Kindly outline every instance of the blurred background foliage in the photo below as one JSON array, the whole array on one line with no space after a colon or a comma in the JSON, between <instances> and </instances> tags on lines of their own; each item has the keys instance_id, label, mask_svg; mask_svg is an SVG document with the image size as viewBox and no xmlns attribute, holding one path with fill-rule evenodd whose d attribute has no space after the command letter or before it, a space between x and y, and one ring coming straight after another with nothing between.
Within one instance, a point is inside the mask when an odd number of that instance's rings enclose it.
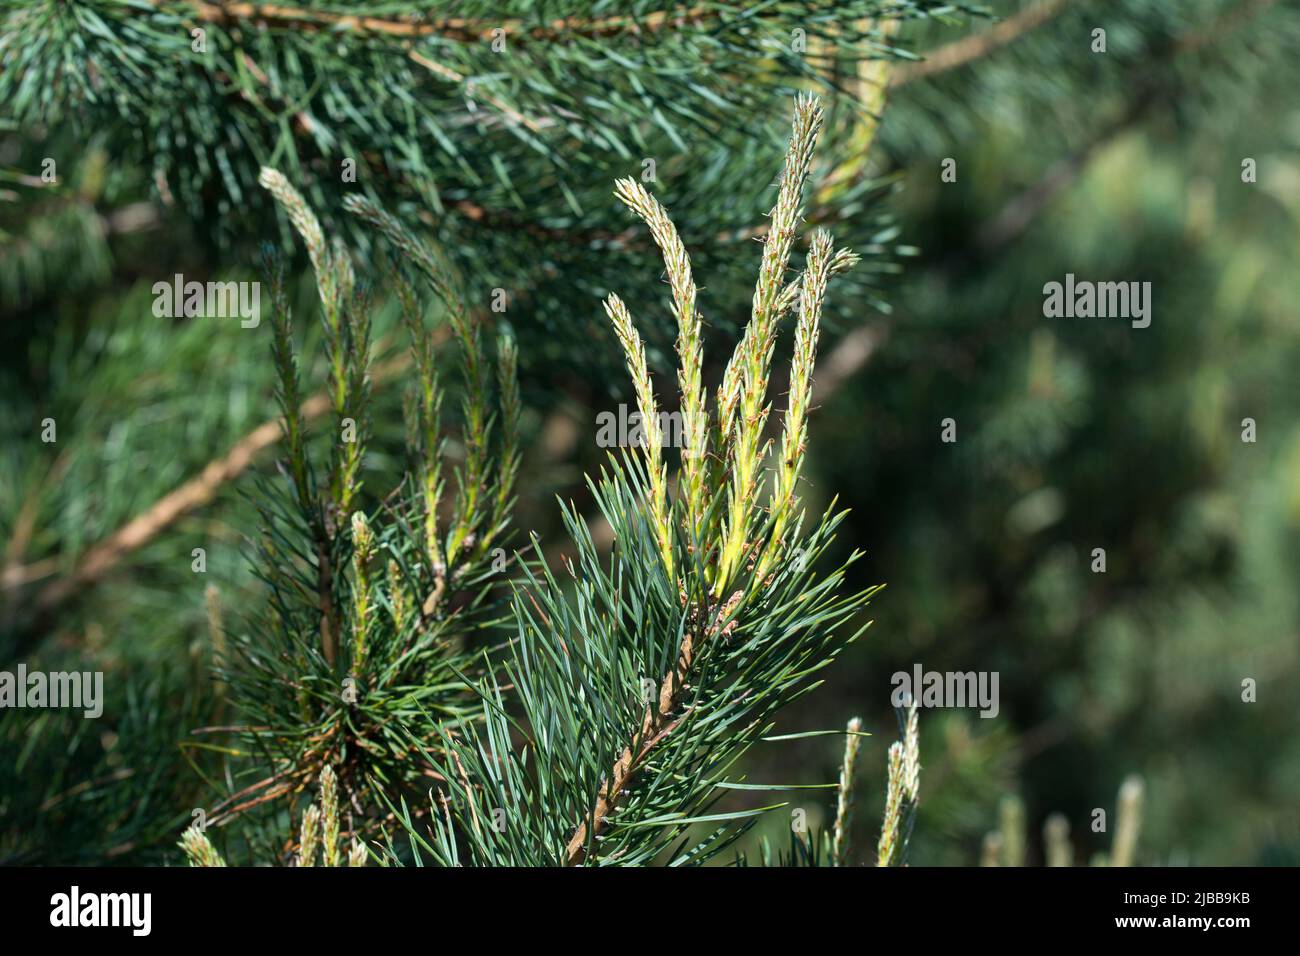
<instances>
[{"instance_id":1,"label":"blurred background foliage","mask_svg":"<svg viewBox=\"0 0 1300 956\"><path fill-rule=\"evenodd\" d=\"M599 466L595 415L631 400L598 299L612 289L629 300L659 370L672 369L672 325L656 257L611 198L612 181L656 159L656 184L696 260L714 381L747 310L758 247L744 230L763 222L792 89L819 82L838 90L812 214L868 259L828 304L806 478L811 510L837 496L852 512L837 546L867 551L850 585L889 584L870 608L876 623L780 728L791 734L865 718L855 843L870 848L883 802L884 751L895 735L890 674L913 669L1000 672L1001 712L922 711L922 786L911 863L973 865L1008 793L1023 802L1030 864L1043 863L1042 822L1063 813L1080 862L1111 844L1088 826L1130 773L1146 779L1139 864L1300 864L1300 417L1300 103L1300 9L1262 0L990 2L985 15L938 4L896 4L901 20L861 21L891 4L777 4L759 27L682 45L647 32L633 71L617 36L519 53L528 83L491 86L511 111L557 110L563 136L475 117L456 83L428 100L429 77L394 69L380 43L324 32L212 30L235 92L264 82L236 64L252 48L264 74L285 76L276 101L242 113L192 70L173 65L104 113L59 84L68 35L22 19L65 6L107 17L105 30L185 14L185 4L6 4L0 87L16 92L19 39L37 30L47 53L27 98L6 97L0 131L0 668L105 670L105 717L88 722L57 711L0 713L0 862L176 862L175 840L222 773L221 753L190 732L220 718L206 589L217 588L227 630L261 599L245 539L256 531L252 473L276 467L269 324L154 318L150 288L159 279L255 278L261 241L288 242L269 197L250 186L258 164L304 153L284 167L328 219L350 189L372 192L447 243L479 301L507 289L506 322L520 335L527 443L518 526L559 539L557 496L590 506L581 476ZM1153 323L1042 317L1043 284L1078 278L1153 283ZM834 781L840 743L816 737L764 745L749 770L756 781L802 783ZM401 446L400 363L377 376L370 476L393 471ZM461 76L495 76L493 62L467 44L437 44L440 57ZM894 43L926 57L868 76L855 61ZM809 32L810 57L759 56L798 25ZM332 170L356 140L359 184L341 184ZM430 142L407 141L393 105L402 100ZM363 235L349 235L375 284L385 273ZM395 309L383 304L376 328L384 368ZM296 282L296 314L314 314L312 282ZM294 136L304 102L330 120ZM313 323L299 321L304 356L319 356ZM699 82L704 63L747 84ZM870 119L880 79L889 86L881 125ZM821 826L835 808L795 796ZM58 184L40 182L41 160L58 159ZM57 421L58 443L39 441L44 418ZM944 418L957 422L957 443L939 441ZM1258 702L1242 703L1244 678L1258 682ZM1257 422L1257 442L1241 441L1243 418ZM207 572L192 571L193 548L206 549ZM1093 548L1105 548L1106 573L1092 572ZM1106 53L1092 52L1094 29L1106 29ZM1245 158L1256 161L1258 182L1242 182ZM782 842L780 813L762 828Z\"/></svg>"}]
</instances>

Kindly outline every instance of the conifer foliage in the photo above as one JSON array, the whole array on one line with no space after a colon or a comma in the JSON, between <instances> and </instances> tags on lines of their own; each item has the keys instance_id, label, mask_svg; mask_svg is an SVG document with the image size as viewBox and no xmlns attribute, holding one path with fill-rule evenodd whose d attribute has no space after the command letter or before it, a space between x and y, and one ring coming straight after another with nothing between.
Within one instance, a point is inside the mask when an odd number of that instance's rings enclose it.
<instances>
[{"instance_id":1,"label":"conifer foliage","mask_svg":"<svg viewBox=\"0 0 1300 956\"><path fill-rule=\"evenodd\" d=\"M237 641L224 675L241 716L243 771L257 778L224 798L212 823L225 824L283 797L293 802L319 777L323 802L303 810L289 861L311 866L320 847L327 866L338 854L340 826L355 840L349 857L364 860L363 838L389 831L390 810L410 835L407 851L388 839L387 860L426 859L445 865L589 865L702 864L720 855L770 806L742 809L717 806L732 790L779 791L788 785L743 783L734 767L750 747L771 734L780 707L816 688L818 675L858 633L848 626L876 589L845 593L845 565L827 574L813 570L844 516L832 509L807 524L798 489L822 308L829 279L858 261L822 230L813 235L804 269L791 279L789 265L824 109L813 96L795 101L790 141L760 259L750 318L710 407L702 380L703 321L689 256L666 210L640 183L621 179L614 193L649 229L664 258L676 326L682 446L671 477L667 437L641 334L624 302L612 292L603 304L626 360L644 430L640 445L612 453L590 490L615 533L616 548L604 559L575 509L563 509L575 553L559 574L543 561L505 556L518 452L520 405L513 340L499 342L494 403L476 316L469 313L447 258L371 201L354 198L348 208L382 236L442 303L448 335L426 327L417 291L394 264L413 370L407 407L409 470L372 516L356 508L368 421L371 310L342 243L329 243L308 204L281 173L266 168L260 177L304 241L317 281L335 436L319 464L305 442L292 320L274 255L268 257L285 460L257 492L263 530L255 558L270 603L257 628ZM913 709L905 740L891 751L888 800L878 861L886 866L903 856L902 819L915 804L919 758ZM858 725L849 727L835 837L796 838L789 855L764 853L765 863L844 863ZM458 453L448 469L436 340L455 339L464 387ZM769 382L780 323L794 316L794 348L779 442L769 434ZM194 865L224 865L223 857L197 826L180 843ZM506 647L491 646L511 566L523 569L512 585ZM432 779L429 806L412 799Z\"/></svg>"},{"instance_id":2,"label":"conifer foliage","mask_svg":"<svg viewBox=\"0 0 1300 956\"><path fill-rule=\"evenodd\" d=\"M876 590L845 593L843 567L821 574L814 568L844 515L830 511L806 525L796 486L805 449L807 405L823 298L829 277L855 261L824 232L815 235L803 273L788 282L789 260L823 111L813 97L796 101L790 144L761 258L750 320L710 410L701 384L702 322L690 262L666 211L638 183L620 181L615 192L647 225L663 254L677 327L678 385L684 436L679 477L670 481L656 393L637 326L620 297L611 293L604 305L625 354L645 432L642 446L612 455L590 488L617 541L608 561L598 553L580 516L570 507L564 517L577 554L559 574L544 566L526 566L512 603L516 632L500 669L478 682L481 719L439 725L439 745L427 754L442 780L427 840L404 811L417 851L445 865L590 865L699 864L718 856L765 809L721 810L716 804L733 789L777 790L783 787L741 783L734 766L749 748L771 732L780 707L816 687L816 677L858 633L845 626ZM779 321L788 310L797 313L790 393L769 491L765 469L773 444L766 431L771 404L768 386Z\"/></svg>"},{"instance_id":3,"label":"conifer foliage","mask_svg":"<svg viewBox=\"0 0 1300 956\"><path fill-rule=\"evenodd\" d=\"M894 866L977 861L999 866L1300 861L1292 793L1300 756L1287 689L1297 682L1300 448L1294 258L1300 218L1293 118L1300 8L1277 0L838 0L718 2L0 0L0 864L278 864ZM904 707L888 754L862 739L886 722L884 676L928 672L1000 678L1002 700L975 717L959 700L927 700L924 805L917 710ZM1039 295L1081 287L1143 290L1138 323L1062 315ZM104 683L91 709L45 694L78 674ZM854 795L865 766L884 780L870 808ZM884 633L857 644L870 610ZM617 402L619 427L590 433Z\"/></svg>"},{"instance_id":4,"label":"conifer foliage","mask_svg":"<svg viewBox=\"0 0 1300 956\"><path fill-rule=\"evenodd\" d=\"M441 414L442 390L434 357L435 330L427 326L420 296L398 271L396 275L411 352L407 444L409 468L400 484L386 493L375 516L357 509L368 426L371 304L357 288L351 261L340 244L328 245L318 219L280 172L265 169L260 180L281 205L306 245L317 278L334 426L327 462L315 462L304 438L298 365L286 296L272 256L273 344L286 453L279 483L263 480L256 496L263 529L254 562L268 586L269 606L256 629L239 639L225 676L245 723L236 728L261 775L224 799L213 822L221 823L280 796L295 796L325 769L340 788L354 827L364 831L377 807L376 789L410 787L425 771L411 756L409 740L431 740L434 727L469 713L464 674L479 659L465 650L493 614L493 591L507 565L508 521L518 463L519 402L514 343L503 337L498 346L495 403L477 321L468 313L447 264L373 205L358 203L355 211L377 224L411 260L444 306L464 376L462 458L448 471Z\"/></svg>"}]
</instances>

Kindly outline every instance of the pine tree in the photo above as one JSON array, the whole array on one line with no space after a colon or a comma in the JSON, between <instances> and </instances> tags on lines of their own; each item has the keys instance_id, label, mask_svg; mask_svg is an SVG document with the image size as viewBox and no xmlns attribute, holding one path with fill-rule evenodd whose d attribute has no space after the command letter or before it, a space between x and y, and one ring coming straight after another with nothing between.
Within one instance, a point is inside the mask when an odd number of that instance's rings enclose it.
<instances>
[{"instance_id":1,"label":"pine tree","mask_svg":"<svg viewBox=\"0 0 1300 956\"><path fill-rule=\"evenodd\" d=\"M137 289L83 349L77 332L42 356L60 382L23 382L12 394L34 394L5 418L15 426L5 579L6 653L57 660L41 637L56 619L72 634L104 627L113 636L96 657L119 674L113 695L138 693L131 675L161 659L214 667L215 683L175 671L139 711L115 698L109 710L150 720L130 738L172 758L154 781L171 809L104 843L88 830L62 848L69 821L47 813L48 839L15 832L14 858L153 858L178 820L239 821L254 846L282 845L284 820L323 765L335 765L343 793L374 796L368 776L409 744L388 736L401 721L425 740L430 722L457 713L476 667L480 625L495 618L517 452L508 449L523 401L505 384L496 416L487 403L492 375L475 337L501 337L508 383L516 355L607 380L622 359L595 319L574 322L574 306L614 285L637 312L659 297L658 275L639 267L649 246L605 200L604 172L618 164L644 184L671 183L678 226L720 294L741 279L740 242L764 233L765 183L748 172L779 157L772 108L808 85L832 94L836 108L825 135L845 165L816 198L817 220L833 225L839 203L882 193L851 148L877 122L870 103L838 91L855 61L892 62L897 24L946 9L941 3L874 1L817 8L720 6L705 13L606 16L575 10L561 23L528 3L450 24L414 10L359 21L320 3L282 9L163 3L6 4L0 87L7 117L21 133L14 178L23 207L21 256L0 261L12 302L35 310L54 299L62 261L85 271L63 276L89 289L103 279L111 241L164 250L164 274L240 262L233 279L257 274L250 238L302 228L315 282L296 281L283 250L267 251L275 361L269 364L232 329L219 363L201 353L211 326L186 322L181 336L160 336ZM87 738L84 757L31 794L32 806L65 807L76 782L110 780L124 753ZM130 431L131 462L118 462L102 439L144 401L173 402L194 401L183 430ZM426 316L412 284L371 261L375 240L395 238L396 221L412 223L398 247L450 250L411 265L441 299ZM889 235L870 217L843 224L871 251L854 291L881 305L876 277L889 266ZM443 402L437 345L452 337L465 352L464 402ZM75 807L132 803L130 788L95 785ZM234 481L278 444L289 482L260 474ZM61 457L29 441L32 419L58 422ZM233 390L224 409L187 382L211 380L216 369ZM423 384L396 418L393 382L415 369ZM729 514L728 576L740 573L742 518ZM56 761L62 723L56 719L28 759ZM246 400L272 384L278 389L282 424ZM390 688L435 687L430 695L376 697L360 672ZM144 367L165 370L166 388L141 395L141 348ZM434 516L433 502L454 485L456 514ZM415 782L406 768L377 776L400 792ZM720 336L740 327L728 309L709 318ZM348 640L360 619L366 638L360 662ZM212 626L200 581L218 586ZM258 560L243 566L238 540L253 539ZM289 312L321 311L321 323L289 323ZM355 424L357 441L335 446L345 418ZM663 344L652 327L644 344L656 363ZM344 715L330 708L355 689L358 703ZM442 550L465 566L439 570ZM431 339L417 330L430 317L439 324ZM166 215L139 204L153 192ZM396 344L412 328L410 357ZM712 369L692 369L698 390ZM268 585L273 605L256 610ZM83 635L63 645L89 650Z\"/></svg>"},{"instance_id":2,"label":"pine tree","mask_svg":"<svg viewBox=\"0 0 1300 956\"><path fill-rule=\"evenodd\" d=\"M265 774L218 803L212 823L220 824L279 796L295 797L325 768L341 790L342 803L365 820L377 803L373 788L410 789L427 771L410 757L409 739L427 740L439 724L455 719L466 708L465 675L475 661L463 647L492 614L493 575L506 570L509 518L518 463L519 402L514 342L504 337L497 348L499 413L492 411L481 335L445 262L377 209L361 201L355 209L384 229L412 259L443 305L460 354L464 383L464 454L453 470L455 490L449 511L443 509L445 443L439 414L443 396L424 305L414 289L397 275L414 376L407 398L409 469L401 482L384 496L374 520L360 509L361 471L369 431L370 303L358 289L351 261L340 245L329 245L313 212L279 172L266 169L260 182L280 202L306 245L317 278L335 433L324 468L315 462L305 440L297 356L283 281L271 266L273 346L284 435L283 483L262 482L257 500L263 528L256 559L257 572L270 587L270 607L256 630L237 640L227 675L233 703L248 723L235 729Z\"/></svg>"},{"instance_id":3,"label":"pine tree","mask_svg":"<svg viewBox=\"0 0 1300 956\"><path fill-rule=\"evenodd\" d=\"M384 859L505 860L483 779L485 747L518 756L532 740L493 738L495 694L520 718L510 669L559 644L541 614L585 635L599 601L637 585L651 630L603 665L664 684L677 637L664 622L718 609L711 579L815 586L838 567L844 596L891 582L872 641L855 641L791 699L735 765L656 787L656 753L639 765L609 821L597 827L591 766L569 767L570 818L536 793L529 827L572 838L586 824L594 864L652 852L655 828L682 830L674 844L739 863L925 862L971 864L992 818L1002 862L1088 858L1087 818L1133 769L1148 782L1137 861L1294 862L1289 775L1297 754L1283 691L1294 680L1296 435L1291 101L1300 17L1274 0L991 0L991 13L907 0L666 8L473 4L283 5L84 0L0 4L0 665L104 671L106 696L100 721L53 711L0 718L0 762L19 782L0 789L0 863L175 863L186 826L229 863L295 863L320 775L335 774L342 856L355 835ZM926 713L928 790L918 808L895 770L870 808L828 798L737 817L771 802L747 791L783 784L820 796L854 736L799 734L862 713L861 731L889 724L882 676L921 655L929 666L1001 670L1004 705L998 721ZM769 355L726 363L754 323L751 290L795 94L818 92L827 110L791 270L807 273L821 228L863 257L828 283L816 336L798 322L799 279ZM1067 271L1157 280L1157 324L1141 335L1040 320L1037 289ZM637 411L642 382L671 436L699 438L731 459L616 457L588 440L592 418L620 402ZM263 326L154 316L149 286L174 276L264 282ZM724 433L715 414L733 400L736 419L817 408L817 439L787 468L775 420L757 438ZM695 809L628 835L605 829L644 802L674 796ZM776 545L748 564L753 521L768 539L825 546L797 581ZM606 716L631 741L645 715L630 698ZM694 604L672 605L665 582L691 579ZM786 371L816 349L811 387ZM958 443L936 444L935 423L958 422ZM785 826L793 809L809 810L811 836ZM602 736L606 778L624 752ZM318 221L315 259L297 226ZM1102 546L1109 566L1095 574L1084 557ZM882 766L869 739L855 765ZM1176 769L1157 755L1193 749ZM866 621L855 606L841 639Z\"/></svg>"},{"instance_id":4,"label":"pine tree","mask_svg":"<svg viewBox=\"0 0 1300 956\"><path fill-rule=\"evenodd\" d=\"M710 271L739 283L744 279L713 265L729 263L735 238L761 225L764 182L749 173L778 163L781 133L769 123L776 104L808 86L830 95L853 89L853 64L902 58L892 39L899 24L951 10L937 0L856 0L846 3L750 5L734 2L678 11L645 1L616 16L593 4L565 5L562 15L532 1L460 5L450 14L415 3L386 4L382 16L348 4L222 5L151 0L128 4L98 2L14 4L0 46L0 100L20 127L54 124L78 135L46 144L41 157L69 162L90 130L114 161L147 167L164 199L228 248L273 228L272 208L256 199L258 170L265 164L285 172L332 233L363 247L372 236L343 211L347 196L361 195L425 229L482 288L470 290L474 302L505 289L515 310L527 299L528 321L518 329L524 353L564 362L575 344L599 335L598 322L574 323L568 303L634 274L642 248L625 240L625 222L604 202L602 183L614 165L648 182L669 183L680 198L679 228ZM854 140L873 103L840 94L835 136ZM879 188L863 176L845 177L830 187L835 197L850 200ZM652 298L653 282L624 290L629 302ZM880 289L864 271L854 284L880 302Z\"/></svg>"},{"instance_id":5,"label":"pine tree","mask_svg":"<svg viewBox=\"0 0 1300 956\"><path fill-rule=\"evenodd\" d=\"M278 796L297 794L325 768L331 795L339 785L354 835L373 832L380 802L400 811L400 823L415 834L421 814L407 801L426 774L439 783L428 817L434 840L415 844L442 864L520 865L598 863L707 862L745 831L728 826L761 811L707 812L734 785L727 770L772 727L778 708L815 687L811 681L857 633L840 633L875 591L839 594L844 568L819 577L814 563L845 516L828 512L805 534L798 484L807 441L809 399L826 284L858 259L819 231L800 276L786 278L823 109L807 97L796 102L791 140L764 244L752 315L709 410L701 377L704 333L690 259L664 207L633 179L618 182L616 194L649 228L664 257L679 336L680 472L670 482L663 422L639 333L623 301L612 293L605 302L636 393L643 440L630 451L612 454L593 490L617 542L607 567L571 507L564 516L579 553L567 565L573 594L543 562L526 562L509 606L514 634L500 660L484 644L483 606L494 589L486 561L507 526L518 453L514 347L506 339L500 351L502 446L494 449L479 336L445 258L377 206L357 199L349 207L383 235L441 299L460 351L465 390L463 454L446 515L437 411L442 397L430 338L413 291L399 278L417 375L408 402L411 470L373 519L354 509L358 491L356 465L364 445L369 329L349 260L282 175L267 169L261 177L301 234L316 270L337 428L328 471L318 475L304 447L292 333L281 283L273 278L274 344L285 438L284 491L262 488L264 534L256 565L272 589L271 608L257 636L240 641L229 677L234 704L255 726L239 729L267 772L217 805L216 825ZM778 454L767 435L771 365L781 318L796 312L795 346ZM915 803L915 726L908 755L891 756L890 795L879 862L890 862L904 803ZM318 814L304 816L297 856L311 860ZM215 850L192 834L185 843L191 858L206 859ZM688 830L698 823L718 824L692 841ZM382 580L372 572L382 554L390 570Z\"/></svg>"},{"instance_id":6,"label":"pine tree","mask_svg":"<svg viewBox=\"0 0 1300 956\"><path fill-rule=\"evenodd\" d=\"M432 838L417 845L444 865L625 865L703 863L730 847L740 831L730 825L762 811L709 812L734 781L728 770L766 733L783 705L812 689L811 677L833 661L840 647L859 636L844 627L875 591L841 594L842 568L819 576L814 564L844 516L828 512L805 531L797 484L806 448L808 397L828 279L857 260L822 231L814 237L803 273L787 283L788 262L823 111L814 99L800 99L794 110L793 129L753 297L752 316L729 362L711 411L699 375L704 345L697 291L689 258L663 206L634 181L619 181L616 193L647 225L663 253L676 321L681 428L680 467L670 491L666 433L640 334L623 300L611 292L604 305L625 355L643 429L641 446L610 458L591 490L614 533L615 549L607 564L593 546L580 515L568 508L565 521L578 553L566 566L572 590L549 568L527 568L511 605L517 630L505 664L477 685L482 720L439 727L439 752L426 751L445 784L434 809ZM795 350L780 445L767 494L769 379L779 321L786 311L797 311Z\"/></svg>"}]
</instances>

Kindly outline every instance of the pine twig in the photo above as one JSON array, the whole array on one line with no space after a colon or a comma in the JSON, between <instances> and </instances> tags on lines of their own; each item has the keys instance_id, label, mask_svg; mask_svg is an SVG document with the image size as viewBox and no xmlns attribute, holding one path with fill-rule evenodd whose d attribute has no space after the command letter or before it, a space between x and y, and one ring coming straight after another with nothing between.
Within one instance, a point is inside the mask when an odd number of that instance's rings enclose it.
<instances>
[{"instance_id":1,"label":"pine twig","mask_svg":"<svg viewBox=\"0 0 1300 956\"><path fill-rule=\"evenodd\" d=\"M694 643L692 634L686 633L684 638L672 679L665 681L656 704L648 707L635 742L624 750L610 772L607 786L597 799L592 811L590 828L587 821L580 823L566 846L567 866L579 865L586 858L586 847L589 839L598 836L607 818L615 809L619 798L630 782L633 775L661 737L672 729L671 716L678 706L680 692L694 662Z\"/></svg>"},{"instance_id":2,"label":"pine twig","mask_svg":"<svg viewBox=\"0 0 1300 956\"><path fill-rule=\"evenodd\" d=\"M1073 851L1069 839L1070 826L1067 818L1059 813L1053 813L1044 822L1044 840L1046 864L1050 867L1072 867Z\"/></svg>"},{"instance_id":3,"label":"pine twig","mask_svg":"<svg viewBox=\"0 0 1300 956\"><path fill-rule=\"evenodd\" d=\"M796 101L791 139L776 204L772 212L771 227L765 239L759 277L754 293L751 318L728 364L718 398L719 455L726 449L731 472L720 562L713 586L715 596L723 594L746 558L759 470L764 451L761 437L769 408L764 403L781 297L794 233L803 209L802 192L810 170L812 154L825 116L819 104L809 97Z\"/></svg>"},{"instance_id":4,"label":"pine twig","mask_svg":"<svg viewBox=\"0 0 1300 956\"><path fill-rule=\"evenodd\" d=\"M1022 800L1014 795L1006 795L1000 803L1000 832L1002 840L1002 864L1009 867L1022 867L1025 863L1025 808Z\"/></svg>"},{"instance_id":5,"label":"pine twig","mask_svg":"<svg viewBox=\"0 0 1300 956\"><path fill-rule=\"evenodd\" d=\"M643 340L632 321L625 305L617 295L611 293L604 302L605 309L614 326L625 356L628 371L633 380L641 422L642 445L646 456L650 479L651 511L661 556L670 578L674 574L673 534L669 512L670 506L667 483L667 466L663 458L663 439L657 406L648 369Z\"/></svg>"},{"instance_id":6,"label":"pine twig","mask_svg":"<svg viewBox=\"0 0 1300 956\"><path fill-rule=\"evenodd\" d=\"M697 293L688 253L664 207L635 180L629 178L617 181L615 194L645 222L662 253L670 286L678 332L676 348L679 359L678 381L684 427L683 467L688 526L693 540L703 535L702 520L707 508L705 465L708 454L708 416L705 391L702 381L703 351L702 322L696 301Z\"/></svg>"},{"instance_id":7,"label":"pine twig","mask_svg":"<svg viewBox=\"0 0 1300 956\"><path fill-rule=\"evenodd\" d=\"M191 826L183 833L180 845L184 851L190 865L196 867L223 867L227 865L224 859L211 843L203 832L196 826Z\"/></svg>"},{"instance_id":8,"label":"pine twig","mask_svg":"<svg viewBox=\"0 0 1300 956\"><path fill-rule=\"evenodd\" d=\"M1133 775L1126 778L1120 788L1117 805L1115 833L1110 860L1111 867L1128 867L1133 865L1142 818L1142 807L1144 795L1144 784L1140 777Z\"/></svg>"},{"instance_id":9,"label":"pine twig","mask_svg":"<svg viewBox=\"0 0 1300 956\"><path fill-rule=\"evenodd\" d=\"M1023 8L1014 15L1003 20L986 32L968 36L930 51L923 60L898 65L889 80L889 87L896 88L958 68L996 52L1015 41L1025 34L1045 24L1062 12L1072 0L1043 0L1043 2Z\"/></svg>"},{"instance_id":10,"label":"pine twig","mask_svg":"<svg viewBox=\"0 0 1300 956\"><path fill-rule=\"evenodd\" d=\"M832 848L832 860L834 865L840 867L848 865L850 831L854 799L854 778L856 757L860 746L861 718L854 717L848 723L838 791L837 810L834 824Z\"/></svg>"},{"instance_id":11,"label":"pine twig","mask_svg":"<svg viewBox=\"0 0 1300 956\"><path fill-rule=\"evenodd\" d=\"M279 27L305 31L351 32L404 38L435 37L465 43L479 42L492 39L499 28L512 37L534 40L564 40L576 36L597 38L627 33L643 33L667 29L688 20L695 21L716 18L719 13L703 7L685 10L660 11L638 16L612 16L597 18L567 17L536 25L522 20L491 21L462 18L443 18L435 21L363 16L271 4L194 2L193 15L200 21L233 26L249 20ZM162 6L167 0L150 0L156 6Z\"/></svg>"},{"instance_id":12,"label":"pine twig","mask_svg":"<svg viewBox=\"0 0 1300 956\"><path fill-rule=\"evenodd\" d=\"M597 799L590 818L591 825L586 821L581 822L566 846L567 866L582 864L589 839L598 835L637 771L656 745L669 734L680 719L672 716L681 703L681 697L695 662L696 652L695 635L689 631L684 634L674 671L663 683L657 702L648 708L637 735L620 756L609 773L607 785ZM717 627L728 618L743 595L737 591L718 612L711 632L716 633Z\"/></svg>"},{"instance_id":13,"label":"pine twig","mask_svg":"<svg viewBox=\"0 0 1300 956\"><path fill-rule=\"evenodd\" d=\"M142 513L85 552L69 573L44 585L31 602L37 610L48 611L104 577L132 553L138 550L185 515L210 503L223 485L237 477L251 466L259 454L278 443L283 435L279 417L261 424L233 445L225 455L212 461L196 476L165 495ZM315 421L332 410L330 395L321 391L302 402L301 415L303 421ZM410 367L409 356L399 355L374 367L373 380L386 383ZM20 583L30 578L26 571L29 565L14 572L13 579ZM17 587L7 579L6 588Z\"/></svg>"},{"instance_id":14,"label":"pine twig","mask_svg":"<svg viewBox=\"0 0 1300 956\"><path fill-rule=\"evenodd\" d=\"M905 853L919 796L919 739L918 706L913 700L905 713L903 732L903 739L892 744L888 752L888 785L885 811L877 851L877 865L882 867L905 864Z\"/></svg>"}]
</instances>

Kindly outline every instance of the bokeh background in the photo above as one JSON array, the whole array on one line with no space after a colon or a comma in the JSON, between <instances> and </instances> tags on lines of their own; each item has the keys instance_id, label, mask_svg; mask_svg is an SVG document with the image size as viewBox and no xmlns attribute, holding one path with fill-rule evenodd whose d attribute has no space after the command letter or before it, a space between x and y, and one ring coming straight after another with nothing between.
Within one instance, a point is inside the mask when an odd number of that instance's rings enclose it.
<instances>
[{"instance_id":1,"label":"bokeh background","mask_svg":"<svg viewBox=\"0 0 1300 956\"><path fill-rule=\"evenodd\" d=\"M1024 808L1027 864L1043 863L1042 823L1063 813L1078 863L1108 849L1113 835L1090 831L1094 808L1113 814L1122 780L1143 780L1139 864L1300 864L1300 170L1300 12L1291 1L989 3L990 17L961 12L904 21L894 40L944 57L871 77L829 55L831 72L852 97L888 83L878 126L837 102L819 165L811 213L866 254L863 270L830 297L811 430L808 500L851 508L837 547L865 551L852 583L888 585L870 607L875 624L782 724L791 733L865 720L855 839L871 845L883 804L884 750L896 733L889 676L898 670L998 671L1001 699L996 720L969 711L922 711L922 796L910 862L973 866L1008 806ZM0 667L104 669L110 702L101 721L72 720L57 712L0 712L0 863L179 862L173 843L222 770L189 731L212 718L207 588L216 587L231 627L262 588L249 564L254 473L275 470L270 327L153 317L151 284L174 276L256 279L261 242L295 255L268 196L237 185L285 153L220 138L162 149L166 125L110 121L47 102L9 101L0 143ZM570 169L517 178L516 220L451 215L427 220L458 257L472 287L512 291L506 322L520 337L528 435L518 522L562 554L557 496L589 506L581 475L599 466L595 415L631 398L598 299L611 289L634 301L664 392L672 370L672 323L653 250L612 241L630 224L611 198L565 209L564 184L597 188L657 157L657 186L696 255L715 378L746 315L759 246L729 232L767 210L786 126L788 90L755 91L753 109L773 121L674 138L650 128L626 155L604 142L556 145ZM1090 280L1151 282L1154 319L1144 330L1117 319L1044 319L1042 286L1069 273ZM814 736L755 752L753 777L801 784L835 779L839 743ZM375 446L366 466L376 488L401 468L400 388L378 377ZM346 192L323 149L300 164L326 219ZM815 824L834 811L819 798L797 798ZM376 268L381 333L395 317ZM312 283L298 280L297 314L312 315ZM40 182L41 159L58 156L59 184ZM397 197L408 214L430 199L414 190ZM163 75L153 96L190 97ZM43 418L57 421L57 444L38 441ZM301 322L304 355L318 355L310 322ZM192 572L192 548L206 549L207 573ZM957 422L957 442L939 440L945 418ZM312 96L345 85L323 73ZM1092 549L1105 548L1106 573L1092 571ZM1106 53L1092 51L1094 29L1106 30ZM1242 701L1243 679L1256 682L1256 701ZM1256 441L1242 441L1244 418L1255 420ZM12 38L0 70L17 70ZM343 232L365 258L367 237ZM531 162L517 143L506 162Z\"/></svg>"}]
</instances>

